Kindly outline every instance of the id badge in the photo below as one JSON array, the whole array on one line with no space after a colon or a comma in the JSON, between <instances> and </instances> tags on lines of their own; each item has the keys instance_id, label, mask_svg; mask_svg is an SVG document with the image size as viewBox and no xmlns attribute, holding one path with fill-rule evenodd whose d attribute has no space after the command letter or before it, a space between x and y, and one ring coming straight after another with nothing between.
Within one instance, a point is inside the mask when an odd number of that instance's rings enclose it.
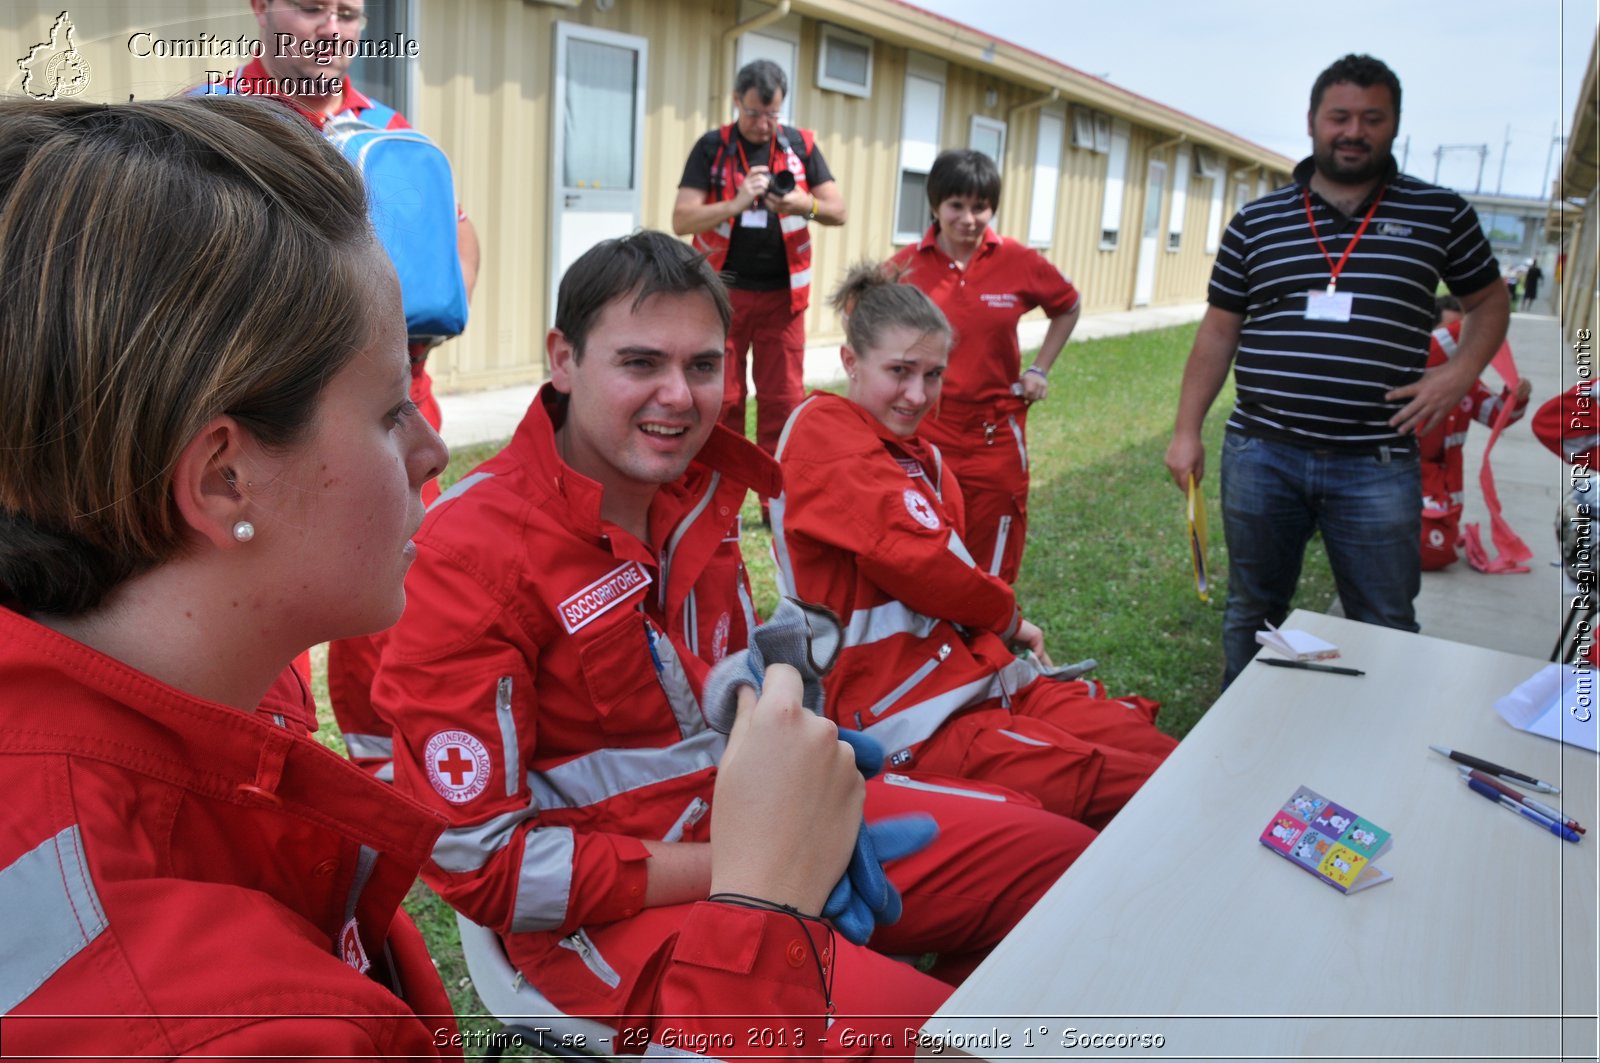
<instances>
[{"instance_id":1,"label":"id badge","mask_svg":"<svg viewBox=\"0 0 1600 1063\"><path fill-rule=\"evenodd\" d=\"M1308 320L1315 320L1339 322L1349 322L1351 315L1353 296L1348 292L1333 292L1312 290L1307 293L1307 303L1304 317Z\"/></svg>"},{"instance_id":2,"label":"id badge","mask_svg":"<svg viewBox=\"0 0 1600 1063\"><path fill-rule=\"evenodd\" d=\"M768 221L767 210L758 208L756 209L749 209L742 212L740 223L742 227L755 228L766 228Z\"/></svg>"}]
</instances>

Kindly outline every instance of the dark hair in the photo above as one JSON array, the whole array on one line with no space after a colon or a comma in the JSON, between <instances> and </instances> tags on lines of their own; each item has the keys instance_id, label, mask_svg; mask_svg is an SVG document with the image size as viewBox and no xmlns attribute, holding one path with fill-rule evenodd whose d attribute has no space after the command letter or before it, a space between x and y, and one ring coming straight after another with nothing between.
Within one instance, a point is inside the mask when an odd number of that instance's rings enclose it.
<instances>
[{"instance_id":1,"label":"dark hair","mask_svg":"<svg viewBox=\"0 0 1600 1063\"><path fill-rule=\"evenodd\" d=\"M759 99L765 104L770 104L776 95L780 94L788 95L788 84L786 76L782 68L772 61L765 59L756 59L740 69L736 76L734 87L735 96L742 98L752 88L758 91Z\"/></svg>"},{"instance_id":2,"label":"dark hair","mask_svg":"<svg viewBox=\"0 0 1600 1063\"><path fill-rule=\"evenodd\" d=\"M1447 312L1462 313L1462 305L1457 297L1447 294L1436 295L1435 302L1435 326L1443 320L1443 314Z\"/></svg>"},{"instance_id":3,"label":"dark hair","mask_svg":"<svg viewBox=\"0 0 1600 1063\"><path fill-rule=\"evenodd\" d=\"M26 611L69 616L95 608L118 583L175 556L188 540L171 495L171 480L179 455L205 423L230 414L265 447L288 448L304 436L324 386L369 339L370 261L362 249L375 246L360 177L309 123L278 104L233 95L113 104L19 100L0 101L0 446L0 595Z\"/></svg>"},{"instance_id":4,"label":"dark hair","mask_svg":"<svg viewBox=\"0 0 1600 1063\"><path fill-rule=\"evenodd\" d=\"M970 149L951 149L938 154L927 177L927 194L930 206L936 213L941 203L953 196L971 196L987 202L990 207L998 209L1000 202L1001 178L995 161L982 152Z\"/></svg>"},{"instance_id":5,"label":"dark hair","mask_svg":"<svg viewBox=\"0 0 1600 1063\"><path fill-rule=\"evenodd\" d=\"M953 331L945 315L926 293L911 284L902 282L905 271L870 261L862 261L852 266L832 294L830 304L844 319L847 341L858 355L878 345L885 330L895 327L905 327L927 334L941 334L953 340Z\"/></svg>"},{"instance_id":6,"label":"dark hair","mask_svg":"<svg viewBox=\"0 0 1600 1063\"><path fill-rule=\"evenodd\" d=\"M1384 62L1368 55L1351 53L1337 60L1319 74L1312 88L1310 98L1310 112L1315 115L1327 88L1337 83L1349 83L1365 88L1380 84L1390 90L1396 120L1401 113L1401 87L1398 78Z\"/></svg>"},{"instance_id":7,"label":"dark hair","mask_svg":"<svg viewBox=\"0 0 1600 1063\"><path fill-rule=\"evenodd\" d=\"M555 326L573 347L575 356L581 359L586 336L605 306L632 293L635 310L652 295L703 292L713 300L725 333L731 321L731 308L726 287L701 254L684 242L659 231L641 230L624 237L603 241L588 250L570 266L559 283Z\"/></svg>"}]
</instances>

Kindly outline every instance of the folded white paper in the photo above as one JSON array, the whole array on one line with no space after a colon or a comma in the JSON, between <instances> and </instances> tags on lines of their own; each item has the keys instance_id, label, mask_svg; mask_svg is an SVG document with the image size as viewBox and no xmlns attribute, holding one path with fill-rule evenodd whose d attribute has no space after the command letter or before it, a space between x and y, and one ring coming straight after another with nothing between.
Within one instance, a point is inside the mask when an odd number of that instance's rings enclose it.
<instances>
[{"instance_id":1,"label":"folded white paper","mask_svg":"<svg viewBox=\"0 0 1600 1063\"><path fill-rule=\"evenodd\" d=\"M1600 753L1595 714L1600 672L1586 666L1550 663L1495 703L1495 710L1513 727Z\"/></svg>"},{"instance_id":2,"label":"folded white paper","mask_svg":"<svg viewBox=\"0 0 1600 1063\"><path fill-rule=\"evenodd\" d=\"M1322 660L1340 657L1340 652L1337 646L1300 629L1279 629L1267 622L1266 630L1257 632L1254 637L1258 644L1290 659L1306 661Z\"/></svg>"}]
</instances>

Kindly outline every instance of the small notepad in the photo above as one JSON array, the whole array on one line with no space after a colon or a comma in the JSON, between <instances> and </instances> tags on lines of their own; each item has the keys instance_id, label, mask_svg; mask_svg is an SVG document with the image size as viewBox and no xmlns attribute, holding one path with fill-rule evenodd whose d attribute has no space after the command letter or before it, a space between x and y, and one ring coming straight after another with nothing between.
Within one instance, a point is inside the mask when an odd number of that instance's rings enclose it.
<instances>
[{"instance_id":1,"label":"small notepad","mask_svg":"<svg viewBox=\"0 0 1600 1063\"><path fill-rule=\"evenodd\" d=\"M1392 876L1373 862L1390 848L1391 836L1389 832L1302 785L1276 812L1259 838L1263 845L1343 893L1352 893L1390 880Z\"/></svg>"},{"instance_id":2,"label":"small notepad","mask_svg":"<svg viewBox=\"0 0 1600 1063\"><path fill-rule=\"evenodd\" d=\"M1265 630L1256 632L1255 639L1258 644L1290 659L1305 661L1325 660L1340 657L1340 652L1337 646L1300 629L1278 629L1268 622Z\"/></svg>"}]
</instances>

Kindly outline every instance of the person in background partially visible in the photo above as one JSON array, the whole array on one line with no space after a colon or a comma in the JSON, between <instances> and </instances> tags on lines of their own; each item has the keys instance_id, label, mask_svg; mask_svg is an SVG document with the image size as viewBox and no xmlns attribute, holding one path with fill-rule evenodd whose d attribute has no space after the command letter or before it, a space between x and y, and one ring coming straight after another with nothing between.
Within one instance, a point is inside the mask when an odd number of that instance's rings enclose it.
<instances>
[{"instance_id":1,"label":"person in background partially visible","mask_svg":"<svg viewBox=\"0 0 1600 1063\"><path fill-rule=\"evenodd\" d=\"M1454 409L1436 427L1418 437L1422 487L1422 570L1431 571L1445 568L1456 560L1460 520L1464 505L1463 450L1469 425L1475 421L1492 426L1507 401L1514 403L1511 422L1522 419L1531 393L1531 382L1522 377L1514 394L1506 388L1497 396L1481 383L1476 381ZM1428 369L1443 364L1458 352L1461 318L1460 301L1451 295L1436 298L1439 317L1430 342Z\"/></svg>"},{"instance_id":2,"label":"person in background partially visible","mask_svg":"<svg viewBox=\"0 0 1600 1063\"><path fill-rule=\"evenodd\" d=\"M1522 302L1521 309L1525 312L1530 311L1538 298L1543 276L1543 272L1536 259L1529 263L1523 278Z\"/></svg>"}]
</instances>

